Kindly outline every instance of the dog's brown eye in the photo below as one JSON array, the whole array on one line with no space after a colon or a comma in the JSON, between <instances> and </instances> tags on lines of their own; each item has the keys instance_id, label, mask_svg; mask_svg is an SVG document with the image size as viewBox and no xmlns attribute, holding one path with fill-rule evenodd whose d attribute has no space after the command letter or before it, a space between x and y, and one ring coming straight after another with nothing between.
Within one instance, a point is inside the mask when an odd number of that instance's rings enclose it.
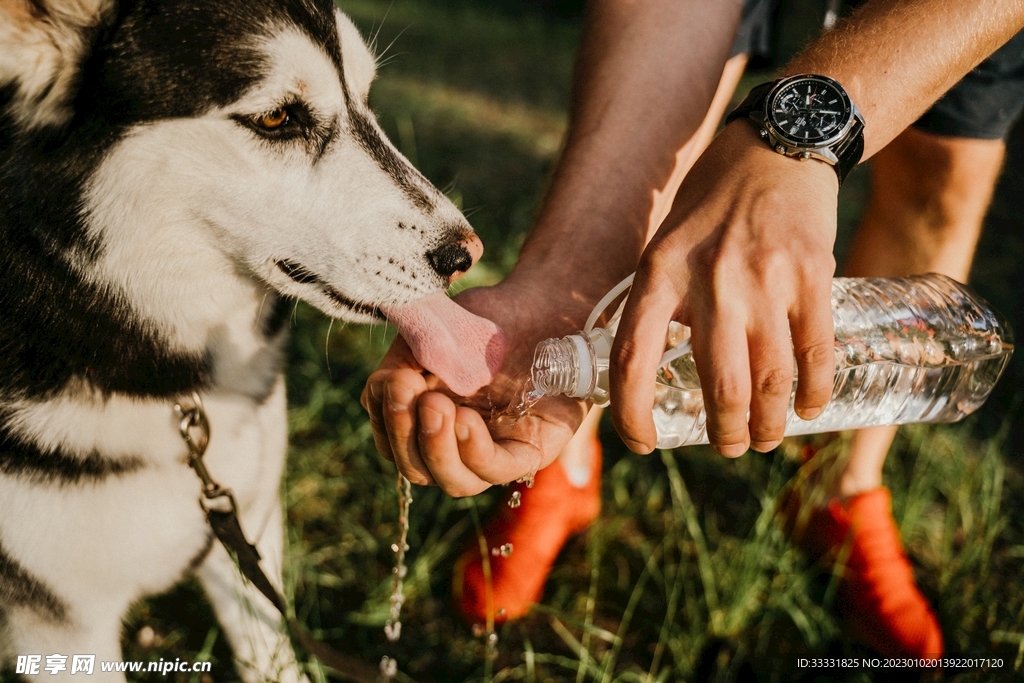
<instances>
[{"instance_id":1,"label":"dog's brown eye","mask_svg":"<svg viewBox=\"0 0 1024 683\"><path fill-rule=\"evenodd\" d=\"M283 108L279 108L267 113L255 117L254 122L261 128L268 130L276 130L289 122L289 115L287 110Z\"/></svg>"}]
</instances>

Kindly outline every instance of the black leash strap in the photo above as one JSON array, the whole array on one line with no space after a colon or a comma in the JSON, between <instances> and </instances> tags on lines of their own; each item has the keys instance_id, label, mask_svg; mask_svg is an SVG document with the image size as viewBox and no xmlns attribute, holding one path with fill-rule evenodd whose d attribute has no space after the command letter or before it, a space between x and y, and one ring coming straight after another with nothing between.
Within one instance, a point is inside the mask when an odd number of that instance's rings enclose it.
<instances>
[{"instance_id":1,"label":"black leash strap","mask_svg":"<svg viewBox=\"0 0 1024 683\"><path fill-rule=\"evenodd\" d=\"M267 598L282 615L286 615L286 605L259 566L260 556L256 548L246 540L235 511L224 512L212 509L207 509L207 518L216 536L233 557L242 575L248 580Z\"/></svg>"},{"instance_id":2,"label":"black leash strap","mask_svg":"<svg viewBox=\"0 0 1024 683\"><path fill-rule=\"evenodd\" d=\"M292 636L306 652L314 656L339 679L356 683L378 683L380 672L373 666L361 660L338 652L326 644L312 637L305 628L287 613L286 601L277 591L259 565L260 556L256 548L246 539L237 514L237 504L232 491L221 486L213 480L206 468L203 459L209 440L210 429L199 395L193 394L191 407L183 407L179 401L174 407L179 420L179 431L189 450L188 463L202 481L202 496L200 501L214 534L233 558L243 577L254 585L282 615Z\"/></svg>"},{"instance_id":3,"label":"black leash strap","mask_svg":"<svg viewBox=\"0 0 1024 683\"><path fill-rule=\"evenodd\" d=\"M259 565L260 556L257 550L245 537L234 509L225 512L207 508L207 517L216 536L234 558L241 573L249 581L270 601L286 620L290 633L306 652L313 655L339 678L356 683L377 683L379 672L372 666L360 660L340 653L321 641L315 639L294 619L287 616L285 600L275 589Z\"/></svg>"}]
</instances>

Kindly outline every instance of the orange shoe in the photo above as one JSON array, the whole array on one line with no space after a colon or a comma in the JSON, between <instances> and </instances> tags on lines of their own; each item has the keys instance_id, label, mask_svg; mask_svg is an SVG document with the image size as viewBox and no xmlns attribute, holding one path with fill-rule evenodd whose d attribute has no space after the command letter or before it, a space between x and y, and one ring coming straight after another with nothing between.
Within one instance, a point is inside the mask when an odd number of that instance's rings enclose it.
<instances>
[{"instance_id":1,"label":"orange shoe","mask_svg":"<svg viewBox=\"0 0 1024 683\"><path fill-rule=\"evenodd\" d=\"M453 592L457 606L469 624L487 623L489 613L496 624L524 616L541 596L545 582L560 551L570 537L582 531L598 516L600 508L601 462L602 448L596 436L591 442L591 463L590 478L582 488L572 485L562 464L556 462L536 474L533 487L528 489L524 484L513 484L509 495L483 531L489 551L490 592L485 579L480 549L475 544L460 557L454 568ZM513 509L507 503L515 493L519 493L519 506ZM504 557L498 548L511 543L511 553Z\"/></svg>"},{"instance_id":2,"label":"orange shoe","mask_svg":"<svg viewBox=\"0 0 1024 683\"><path fill-rule=\"evenodd\" d=\"M885 656L930 658L941 656L944 648L941 629L927 601L916 586L911 566L903 550L891 511L891 498L888 488L880 487L845 500L832 499L826 507L814 509L796 541L812 558L827 556L831 562L846 556L837 598L840 613L858 638Z\"/></svg>"}]
</instances>

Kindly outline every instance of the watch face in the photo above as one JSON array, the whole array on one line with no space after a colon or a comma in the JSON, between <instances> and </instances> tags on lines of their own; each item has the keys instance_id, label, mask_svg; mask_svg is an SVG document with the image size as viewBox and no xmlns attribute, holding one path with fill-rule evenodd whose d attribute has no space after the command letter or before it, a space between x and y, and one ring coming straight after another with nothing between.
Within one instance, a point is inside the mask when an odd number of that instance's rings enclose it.
<instances>
[{"instance_id":1,"label":"watch face","mask_svg":"<svg viewBox=\"0 0 1024 683\"><path fill-rule=\"evenodd\" d=\"M852 119L852 108L848 96L834 81L821 77L798 77L779 83L766 102L767 122L774 128L777 135L800 147L822 147L830 144L844 133Z\"/></svg>"}]
</instances>

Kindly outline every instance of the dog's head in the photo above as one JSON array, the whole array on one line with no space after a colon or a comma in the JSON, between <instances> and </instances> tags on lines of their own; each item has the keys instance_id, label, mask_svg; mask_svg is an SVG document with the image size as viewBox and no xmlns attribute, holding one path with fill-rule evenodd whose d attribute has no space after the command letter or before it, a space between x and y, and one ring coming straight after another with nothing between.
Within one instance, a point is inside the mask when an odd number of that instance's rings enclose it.
<instances>
[{"instance_id":1,"label":"dog's head","mask_svg":"<svg viewBox=\"0 0 1024 683\"><path fill-rule=\"evenodd\" d=\"M149 285L140 263L173 275L176 263L199 263L212 274L234 272L310 302L330 315L358 322L379 319L378 308L409 302L443 290L455 275L469 268L482 249L463 216L386 140L366 102L376 63L351 22L327 0L0 0L0 146L17 154L48 155L47 163L14 167L24 184L67 186L73 208L54 231L102 281L132 299Z\"/></svg>"}]
</instances>

